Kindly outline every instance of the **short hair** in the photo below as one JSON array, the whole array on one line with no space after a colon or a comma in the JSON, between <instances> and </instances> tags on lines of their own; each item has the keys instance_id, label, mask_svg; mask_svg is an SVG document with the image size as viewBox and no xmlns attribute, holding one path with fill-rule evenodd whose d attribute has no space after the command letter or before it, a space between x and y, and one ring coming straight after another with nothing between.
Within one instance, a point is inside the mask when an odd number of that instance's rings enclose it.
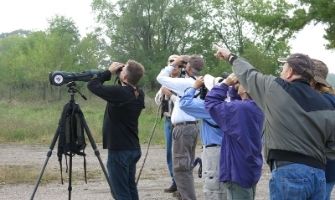
<instances>
[{"instance_id":1,"label":"short hair","mask_svg":"<svg viewBox=\"0 0 335 200\"><path fill-rule=\"evenodd\" d=\"M174 54L173 54L169 56L168 61L168 65L169 65L178 57L180 57L178 55Z\"/></svg>"},{"instance_id":2,"label":"short hair","mask_svg":"<svg viewBox=\"0 0 335 200\"><path fill-rule=\"evenodd\" d=\"M136 85L142 77L145 71L143 65L139 63L134 60L128 60L127 63L127 79L130 84Z\"/></svg>"},{"instance_id":3,"label":"short hair","mask_svg":"<svg viewBox=\"0 0 335 200\"><path fill-rule=\"evenodd\" d=\"M201 71L204 66L204 60L202 56L196 55L192 55L191 57L190 55L188 62L190 67L193 69L194 73L198 75L200 71Z\"/></svg>"}]
</instances>

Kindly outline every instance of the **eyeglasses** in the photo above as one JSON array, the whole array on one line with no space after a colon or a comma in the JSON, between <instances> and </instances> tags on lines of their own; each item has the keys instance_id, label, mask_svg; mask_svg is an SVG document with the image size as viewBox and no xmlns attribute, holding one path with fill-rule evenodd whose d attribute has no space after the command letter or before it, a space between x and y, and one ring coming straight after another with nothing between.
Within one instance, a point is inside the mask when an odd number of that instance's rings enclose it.
<instances>
[{"instance_id":1,"label":"eyeglasses","mask_svg":"<svg viewBox=\"0 0 335 200\"><path fill-rule=\"evenodd\" d=\"M172 59L168 61L171 63L175 61Z\"/></svg>"}]
</instances>

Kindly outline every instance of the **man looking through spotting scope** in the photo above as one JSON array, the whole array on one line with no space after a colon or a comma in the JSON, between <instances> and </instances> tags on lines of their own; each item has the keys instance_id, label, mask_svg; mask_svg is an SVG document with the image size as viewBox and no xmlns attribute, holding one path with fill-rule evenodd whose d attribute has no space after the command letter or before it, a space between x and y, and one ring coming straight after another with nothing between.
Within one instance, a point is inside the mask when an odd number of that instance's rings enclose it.
<instances>
[{"instance_id":1,"label":"man looking through spotting scope","mask_svg":"<svg viewBox=\"0 0 335 200\"><path fill-rule=\"evenodd\" d=\"M199 132L199 128L195 117L189 115L182 111L179 104L180 96L183 96L185 89L193 86L196 77L204 66L204 61L202 57L195 55L188 57L183 56L179 56L168 66L162 69L157 77L157 81L163 86L171 90L177 94L176 100L174 106L171 117L171 121L173 125L173 166L174 178L176 182L178 191L180 194L182 199L192 200L196 199L193 174L192 172L193 168L193 163L195 155L195 150L197 139ZM186 76L185 78L172 78L171 73L176 68L185 68Z\"/></svg>"},{"instance_id":2,"label":"man looking through spotting scope","mask_svg":"<svg viewBox=\"0 0 335 200\"><path fill-rule=\"evenodd\" d=\"M138 134L138 119L142 110L144 107L144 92L136 86L144 73L144 67L139 63L133 60L128 60L126 64L114 62L111 65L108 70L105 71L92 80L88 82L88 89L93 93L108 102L107 103L104 116L103 127L103 148L108 150L108 156L107 165L109 176L111 182L113 195L116 200L138 200L138 193L135 181L136 165L141 156L141 152ZM110 80L111 76L117 74L120 80L120 85L103 85L104 82Z\"/></svg>"}]
</instances>

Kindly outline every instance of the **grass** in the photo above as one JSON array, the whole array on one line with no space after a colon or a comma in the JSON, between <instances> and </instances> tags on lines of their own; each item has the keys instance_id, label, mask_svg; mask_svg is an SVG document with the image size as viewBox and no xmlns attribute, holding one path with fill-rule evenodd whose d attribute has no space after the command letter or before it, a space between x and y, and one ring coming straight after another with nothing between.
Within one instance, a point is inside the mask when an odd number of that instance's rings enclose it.
<instances>
[{"instance_id":1,"label":"grass","mask_svg":"<svg viewBox=\"0 0 335 200\"><path fill-rule=\"evenodd\" d=\"M32 184L36 183L38 176L40 175L41 169L36 168L36 166L26 165L0 165L0 185L15 184ZM54 182L58 182L61 183L60 169L50 169L46 168L43 175L41 180L41 184L46 184ZM94 179L104 178L104 173L100 170L91 170L87 169L87 180L90 181ZM74 183L79 182L84 182L84 171L81 169L77 170L73 170L72 179ZM68 182L68 173L65 173L65 168L63 165L63 174L64 184Z\"/></svg>"},{"instance_id":2,"label":"grass","mask_svg":"<svg viewBox=\"0 0 335 200\"><path fill-rule=\"evenodd\" d=\"M40 101L14 100L10 101L6 100L0 100L0 143L10 144L26 144L30 145L37 144L44 144L49 145L53 139L63 107L69 101L64 98L59 101ZM85 101L78 96L75 101L80 105L93 137L96 143L102 143L102 125L104 112L106 103L100 99L93 96L89 96L89 100ZM4 162L0 167L0 186L6 184L35 183L41 169L30 165L6 165ZM146 108L143 110L139 120L139 138L144 150L152 133L153 127L157 117L157 107L152 98L146 96ZM42 176L41 184L45 184L52 182L60 181L60 172L59 168L52 170L47 168ZM154 137L151 144L164 144L163 124L162 120L158 120ZM94 171L87 171L88 179L94 179L104 176L100 170ZM84 177L83 170L73 171L74 181L84 181ZM64 172L62 177L66 180L69 176ZM89 142L87 138L86 142Z\"/></svg>"},{"instance_id":3,"label":"grass","mask_svg":"<svg viewBox=\"0 0 335 200\"><path fill-rule=\"evenodd\" d=\"M63 107L68 100L55 101L51 102L43 101L10 101L10 102L2 100L0 103L0 143L29 144L50 144L58 125L58 123ZM93 137L96 143L102 143L102 125L105 106L105 102L93 96L87 102L78 97L76 99L82 110ZM139 134L140 142L143 144L147 143L152 132L157 113L157 107L154 102L150 97L146 97L146 108L143 110L139 120ZM152 143L155 144L164 144L163 123L159 120Z\"/></svg>"}]
</instances>

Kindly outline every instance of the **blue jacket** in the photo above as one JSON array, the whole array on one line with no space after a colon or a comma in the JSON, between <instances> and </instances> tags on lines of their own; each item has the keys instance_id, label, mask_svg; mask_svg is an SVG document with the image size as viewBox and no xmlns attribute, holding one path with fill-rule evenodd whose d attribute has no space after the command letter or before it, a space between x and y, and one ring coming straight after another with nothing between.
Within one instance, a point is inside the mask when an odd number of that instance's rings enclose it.
<instances>
[{"instance_id":1,"label":"blue jacket","mask_svg":"<svg viewBox=\"0 0 335 200\"><path fill-rule=\"evenodd\" d=\"M206 145L213 144L221 145L222 141L222 132L217 125L213 120L208 112L205 108L204 101L200 99L194 98L193 98L195 94L196 90L193 88L188 88L185 92L184 96L180 98L180 108L186 113L198 119L204 120L202 122L200 133L201 133L201 138L202 144L206 146Z\"/></svg>"},{"instance_id":2,"label":"blue jacket","mask_svg":"<svg viewBox=\"0 0 335 200\"><path fill-rule=\"evenodd\" d=\"M233 182L238 184L242 187L249 188L256 184L260 180L262 165L263 163L261 151L262 149L261 136L264 117L263 113L253 100L235 100L233 99L229 102L225 101L227 97L228 86L226 84L222 84L214 87L207 95L205 99L205 105L213 119L214 119L224 133L223 143L221 147L220 172L220 181L225 182Z\"/></svg>"},{"instance_id":3,"label":"blue jacket","mask_svg":"<svg viewBox=\"0 0 335 200\"><path fill-rule=\"evenodd\" d=\"M326 168L325 172L326 180L327 183L334 182L335 182L335 160L333 160L327 159ZM330 102L335 108L335 96L328 93L323 93L323 96L330 101Z\"/></svg>"}]
</instances>

